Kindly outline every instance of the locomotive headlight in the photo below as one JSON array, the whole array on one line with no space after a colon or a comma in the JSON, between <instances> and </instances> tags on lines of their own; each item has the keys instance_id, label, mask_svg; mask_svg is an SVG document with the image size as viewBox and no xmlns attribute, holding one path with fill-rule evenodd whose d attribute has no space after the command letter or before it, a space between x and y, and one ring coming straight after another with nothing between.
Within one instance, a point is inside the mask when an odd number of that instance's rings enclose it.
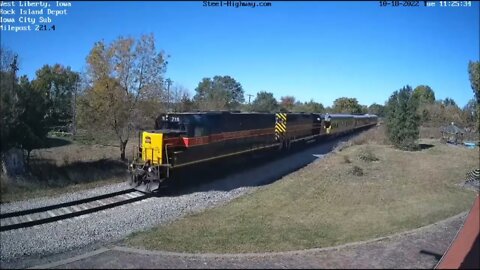
<instances>
[{"instance_id":1,"label":"locomotive headlight","mask_svg":"<svg viewBox=\"0 0 480 270\"><path fill-rule=\"evenodd\" d=\"M148 170L148 172L152 172L152 167L149 167Z\"/></svg>"}]
</instances>

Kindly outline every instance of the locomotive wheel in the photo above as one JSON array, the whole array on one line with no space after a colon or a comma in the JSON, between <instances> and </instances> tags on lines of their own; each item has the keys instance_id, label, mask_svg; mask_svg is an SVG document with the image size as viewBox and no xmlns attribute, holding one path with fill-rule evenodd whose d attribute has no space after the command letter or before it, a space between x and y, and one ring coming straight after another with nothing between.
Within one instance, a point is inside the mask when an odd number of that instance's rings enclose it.
<instances>
[{"instance_id":1,"label":"locomotive wheel","mask_svg":"<svg viewBox=\"0 0 480 270\"><path fill-rule=\"evenodd\" d=\"M135 186L135 187L139 185L137 177L134 173L130 173L130 180L129 182L130 186Z\"/></svg>"},{"instance_id":2,"label":"locomotive wheel","mask_svg":"<svg viewBox=\"0 0 480 270\"><path fill-rule=\"evenodd\" d=\"M145 189L146 192L149 193L151 192L151 188L150 184L151 186L151 181L148 181L145 185L146 188Z\"/></svg>"}]
</instances>

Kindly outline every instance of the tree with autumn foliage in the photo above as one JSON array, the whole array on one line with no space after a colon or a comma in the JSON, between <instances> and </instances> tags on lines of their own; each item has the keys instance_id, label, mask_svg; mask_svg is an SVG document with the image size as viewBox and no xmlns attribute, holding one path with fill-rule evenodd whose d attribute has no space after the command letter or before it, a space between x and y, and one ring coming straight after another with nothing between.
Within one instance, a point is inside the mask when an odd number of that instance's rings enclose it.
<instances>
[{"instance_id":1,"label":"tree with autumn foliage","mask_svg":"<svg viewBox=\"0 0 480 270\"><path fill-rule=\"evenodd\" d=\"M153 117L165 109L164 78L167 63L165 54L156 50L154 35L142 35L139 39L120 37L108 45L103 41L96 42L87 57L88 75L88 86L80 101L80 116L86 128L98 132L107 130L113 131L120 143L121 160L125 160L125 148L131 134L140 118Z\"/></svg>"},{"instance_id":2,"label":"tree with autumn foliage","mask_svg":"<svg viewBox=\"0 0 480 270\"><path fill-rule=\"evenodd\" d=\"M280 107L282 112L290 112L294 109L293 108L295 105L296 100L294 96L284 96L280 98Z\"/></svg>"}]
</instances>

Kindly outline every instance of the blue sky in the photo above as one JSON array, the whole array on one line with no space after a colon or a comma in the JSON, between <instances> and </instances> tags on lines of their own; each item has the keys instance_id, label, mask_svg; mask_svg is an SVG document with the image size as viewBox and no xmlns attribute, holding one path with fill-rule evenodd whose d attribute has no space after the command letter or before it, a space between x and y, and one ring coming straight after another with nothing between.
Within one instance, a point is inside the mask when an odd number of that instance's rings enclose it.
<instances>
[{"instance_id":1,"label":"blue sky","mask_svg":"<svg viewBox=\"0 0 480 270\"><path fill-rule=\"evenodd\" d=\"M26 74L31 78L42 65L59 63L78 71L86 70L85 59L95 41L104 40L109 43L120 35L138 37L142 34L154 33L156 45L170 55L166 76L190 90L191 95L202 78L218 75L230 75L242 84L246 94L255 94L260 91L272 91L277 99L285 95L292 95L302 101L314 100L328 106L338 97L355 97L361 104L384 103L393 92L408 84L413 87L425 83L434 89L437 99L452 98L461 106L465 105L473 96L468 77L467 66L469 60L479 61L479 3L471 1L472 7L439 7L424 7L422 0L419 7L380 7L379 1L361 2L272 2L272 7L203 7L202 1L179 2L147 1L126 2L91 2L73 2L68 15L55 18L56 31L44 32L1 32L1 44L19 53L21 62L20 74Z\"/></svg>"}]
</instances>

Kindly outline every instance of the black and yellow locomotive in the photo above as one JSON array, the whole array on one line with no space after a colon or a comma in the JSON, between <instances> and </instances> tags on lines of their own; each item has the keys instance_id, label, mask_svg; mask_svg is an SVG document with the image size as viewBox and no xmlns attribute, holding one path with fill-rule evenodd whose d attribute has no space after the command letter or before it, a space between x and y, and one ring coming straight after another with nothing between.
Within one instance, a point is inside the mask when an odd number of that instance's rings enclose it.
<instances>
[{"instance_id":1,"label":"black and yellow locomotive","mask_svg":"<svg viewBox=\"0 0 480 270\"><path fill-rule=\"evenodd\" d=\"M129 166L131 183L136 189L148 192L158 189L161 182L169 178L172 170L191 165L234 156L246 153L269 149L288 150L294 144L336 135L376 124L378 117L370 115L326 115L306 113L251 113L229 112L195 112L193 113L178 113L162 114L156 119L154 130L140 132L138 152Z\"/></svg>"}]
</instances>

